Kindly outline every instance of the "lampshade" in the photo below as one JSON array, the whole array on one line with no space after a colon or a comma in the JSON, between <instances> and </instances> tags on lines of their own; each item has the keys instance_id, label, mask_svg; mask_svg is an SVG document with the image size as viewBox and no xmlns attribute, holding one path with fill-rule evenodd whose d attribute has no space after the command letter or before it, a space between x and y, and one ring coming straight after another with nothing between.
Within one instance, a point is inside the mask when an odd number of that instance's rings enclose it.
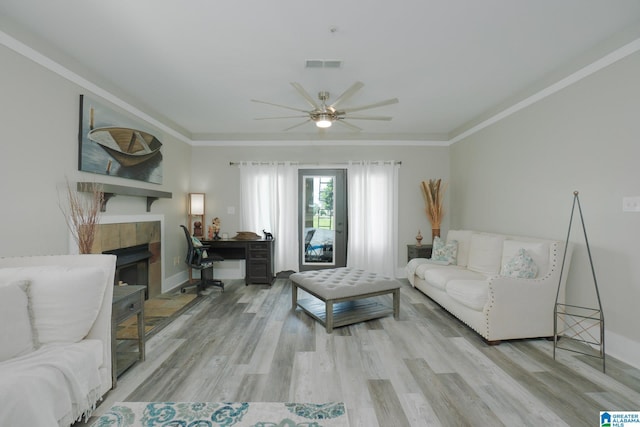
<instances>
[{"instance_id":1,"label":"lampshade","mask_svg":"<svg viewBox=\"0 0 640 427\"><path fill-rule=\"evenodd\" d=\"M322 128L327 128L331 126L332 125L332 121L330 120L330 116L327 114L320 114L318 120L315 122L317 127Z\"/></svg>"},{"instance_id":2,"label":"lampshade","mask_svg":"<svg viewBox=\"0 0 640 427\"><path fill-rule=\"evenodd\" d=\"M189 193L189 215L204 215L205 195L204 193Z\"/></svg>"}]
</instances>

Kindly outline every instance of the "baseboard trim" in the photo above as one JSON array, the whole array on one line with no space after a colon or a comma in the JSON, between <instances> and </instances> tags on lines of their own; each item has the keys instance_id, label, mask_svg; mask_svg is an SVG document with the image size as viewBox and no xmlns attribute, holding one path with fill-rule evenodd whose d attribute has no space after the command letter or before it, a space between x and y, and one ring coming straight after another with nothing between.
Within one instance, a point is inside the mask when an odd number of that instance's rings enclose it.
<instances>
[{"instance_id":1,"label":"baseboard trim","mask_svg":"<svg viewBox=\"0 0 640 427\"><path fill-rule=\"evenodd\" d=\"M640 369L640 342L634 341L628 338L612 332L608 330L605 330L605 353L610 356L614 357L619 360L632 366L635 368Z\"/></svg>"}]
</instances>

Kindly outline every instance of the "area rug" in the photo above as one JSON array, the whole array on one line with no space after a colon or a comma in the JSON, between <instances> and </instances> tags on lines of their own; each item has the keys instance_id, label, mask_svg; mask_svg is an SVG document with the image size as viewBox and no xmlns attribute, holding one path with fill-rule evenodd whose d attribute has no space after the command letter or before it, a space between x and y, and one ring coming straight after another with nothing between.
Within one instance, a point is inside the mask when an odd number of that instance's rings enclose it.
<instances>
[{"instance_id":1,"label":"area rug","mask_svg":"<svg viewBox=\"0 0 640 427\"><path fill-rule=\"evenodd\" d=\"M318 404L308 403L235 402L118 402L97 420L91 427L249 427L348 427L349 423L344 404L340 402L334 402Z\"/></svg>"},{"instance_id":2,"label":"area rug","mask_svg":"<svg viewBox=\"0 0 640 427\"><path fill-rule=\"evenodd\" d=\"M149 335L156 332L159 326L165 326L170 318L187 308L199 297L195 294L176 292L178 293L162 294L157 296L144 302L145 322L145 335ZM117 334L117 339L133 339L137 337L137 318L134 316L118 325Z\"/></svg>"}]
</instances>

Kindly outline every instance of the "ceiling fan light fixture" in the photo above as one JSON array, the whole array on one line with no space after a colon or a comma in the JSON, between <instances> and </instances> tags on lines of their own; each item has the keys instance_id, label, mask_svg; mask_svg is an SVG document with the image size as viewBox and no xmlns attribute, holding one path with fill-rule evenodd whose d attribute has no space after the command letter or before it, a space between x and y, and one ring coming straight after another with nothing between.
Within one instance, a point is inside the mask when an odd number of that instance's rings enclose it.
<instances>
[{"instance_id":1,"label":"ceiling fan light fixture","mask_svg":"<svg viewBox=\"0 0 640 427\"><path fill-rule=\"evenodd\" d=\"M332 123L332 121L329 115L327 114L320 114L315 122L316 126L319 128L327 128L331 127Z\"/></svg>"},{"instance_id":2,"label":"ceiling fan light fixture","mask_svg":"<svg viewBox=\"0 0 640 427\"><path fill-rule=\"evenodd\" d=\"M291 82L291 84L294 88L305 100L312 109L310 110L293 107L252 99L253 102L257 102L304 113L304 115L294 116L276 117L256 118L256 120L269 119L278 119L305 118L305 121L284 129L286 131L290 130L311 122L315 124L318 129L326 129L332 126L333 122L338 121L340 124L350 128L355 131L363 130L343 119L376 120L390 121L392 117L382 116L352 115L350 113L367 109L376 108L392 104L399 103L397 98L390 99L370 104L347 108L337 107L355 94L360 89L365 85L361 82L356 82L335 99L332 104L326 105L329 98L329 92L321 90L318 94L319 104L299 83ZM320 60L307 60L308 66L317 66Z\"/></svg>"}]
</instances>

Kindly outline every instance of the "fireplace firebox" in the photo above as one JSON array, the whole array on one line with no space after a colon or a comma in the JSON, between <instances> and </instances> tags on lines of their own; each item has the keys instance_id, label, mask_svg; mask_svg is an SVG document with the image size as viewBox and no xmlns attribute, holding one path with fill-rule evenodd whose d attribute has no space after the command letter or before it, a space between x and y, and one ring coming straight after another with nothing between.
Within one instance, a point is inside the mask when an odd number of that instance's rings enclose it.
<instances>
[{"instance_id":1,"label":"fireplace firebox","mask_svg":"<svg viewBox=\"0 0 640 427\"><path fill-rule=\"evenodd\" d=\"M145 299L148 299L149 273L149 260L152 256L148 244L143 244L106 251L102 252L105 254L112 254L117 256L114 284L118 285L122 282L131 285L143 285L148 287L145 293Z\"/></svg>"}]
</instances>

